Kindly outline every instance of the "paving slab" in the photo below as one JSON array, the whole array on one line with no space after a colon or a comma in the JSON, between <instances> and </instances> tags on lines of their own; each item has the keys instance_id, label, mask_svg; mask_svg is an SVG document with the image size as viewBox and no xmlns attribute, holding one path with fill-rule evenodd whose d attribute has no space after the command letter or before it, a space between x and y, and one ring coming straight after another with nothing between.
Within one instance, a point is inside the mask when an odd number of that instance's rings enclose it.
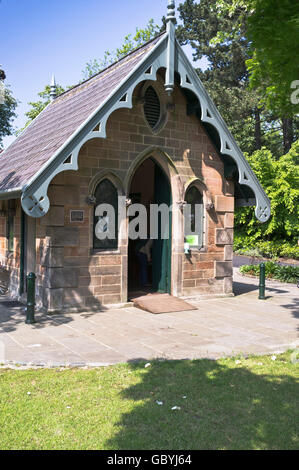
<instances>
[{"instance_id":1,"label":"paving slab","mask_svg":"<svg viewBox=\"0 0 299 470\"><path fill-rule=\"evenodd\" d=\"M24 308L7 302L11 299L0 295L0 364L16 364L44 366L87 366L92 367L136 360L151 360L156 358L171 359L195 359L204 357L212 359L239 354L269 354L299 347L298 333L299 303L299 290L296 285L285 284L274 281L267 281L266 300L258 300L258 280L242 276L234 269L234 283L235 297L199 300L187 300L196 309L155 315L133 307L129 307L90 313L55 315L36 314L37 323L33 325L25 325Z\"/></svg>"}]
</instances>

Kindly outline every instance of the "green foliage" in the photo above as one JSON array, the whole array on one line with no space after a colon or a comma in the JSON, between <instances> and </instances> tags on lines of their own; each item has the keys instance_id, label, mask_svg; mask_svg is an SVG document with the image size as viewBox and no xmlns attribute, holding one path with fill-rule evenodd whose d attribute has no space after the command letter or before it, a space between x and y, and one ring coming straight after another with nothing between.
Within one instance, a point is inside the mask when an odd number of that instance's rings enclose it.
<instances>
[{"instance_id":1,"label":"green foliage","mask_svg":"<svg viewBox=\"0 0 299 470\"><path fill-rule=\"evenodd\" d=\"M283 282L293 283L297 283L299 279L299 266L283 266L276 263L272 261L265 262L266 274L266 278L271 279L275 279L279 280ZM247 274L255 276L259 276L260 269L260 265L245 265L240 267L240 272L243 274Z\"/></svg>"},{"instance_id":2,"label":"green foliage","mask_svg":"<svg viewBox=\"0 0 299 470\"><path fill-rule=\"evenodd\" d=\"M181 45L189 44L193 49L194 60L207 59L209 65L205 71L199 69L198 73L206 88L239 145L242 150L251 153L265 145L278 155L282 153L282 125L277 121L278 117L269 113L265 106L261 106L262 96L260 92L249 87L249 74L245 63L252 58L251 44L248 39L246 26L249 13L246 5L240 5L237 10L233 0L225 0L225 7L217 0L203 0L199 3L194 0L187 0L179 6L182 25L178 27L177 35Z\"/></svg>"},{"instance_id":3,"label":"green foliage","mask_svg":"<svg viewBox=\"0 0 299 470\"><path fill-rule=\"evenodd\" d=\"M299 63L294 58L299 56L299 3L294 0L217 0L217 12L219 17L226 15L232 16L239 15L239 26L228 33L220 31L214 39L215 44L225 39L229 41L234 39L238 33L239 29L246 28L248 38L251 44L252 57L247 60L247 65L250 75L250 84L261 93L261 102L281 117L295 116L299 109L299 104L291 103L291 95L292 91L291 84L299 79Z\"/></svg>"},{"instance_id":4,"label":"green foliage","mask_svg":"<svg viewBox=\"0 0 299 470\"><path fill-rule=\"evenodd\" d=\"M248 36L252 43L253 57L247 61L251 84L262 93L263 100L269 108L283 116L292 116L299 112L299 103L296 105L291 103L291 83L299 79L299 63L296 59L299 55L299 2L292 0L255 0L254 5L254 9L248 19Z\"/></svg>"},{"instance_id":5,"label":"green foliage","mask_svg":"<svg viewBox=\"0 0 299 470\"><path fill-rule=\"evenodd\" d=\"M253 153L259 145L256 140L255 127L255 112L258 108L259 98L257 94L246 86L238 87L224 87L223 83L211 80L204 83L206 88L224 120L228 125L229 129L243 152ZM261 139L265 142L263 137L266 130L261 123L260 129L261 133ZM281 141L281 135L278 140Z\"/></svg>"},{"instance_id":6,"label":"green foliage","mask_svg":"<svg viewBox=\"0 0 299 470\"><path fill-rule=\"evenodd\" d=\"M86 68L82 72L85 80L101 71L113 63L119 60L126 55L156 36L160 30L159 26L155 24L153 19L150 19L146 27L143 29L136 28L136 33L132 38L132 34L128 34L124 39L122 46L118 48L114 51L106 51L103 59L94 59L90 61L86 64Z\"/></svg>"},{"instance_id":7,"label":"green foliage","mask_svg":"<svg viewBox=\"0 0 299 470\"><path fill-rule=\"evenodd\" d=\"M264 148L247 157L250 164L261 184L265 190L271 202L271 209L272 215L269 221L265 224L259 224L254 215L254 208L244 208L236 210L236 226L243 235L249 236L256 240L262 239L275 240L289 240L296 243L299 235L299 141L296 141L288 153L277 160L273 156L270 151Z\"/></svg>"},{"instance_id":8,"label":"green foliage","mask_svg":"<svg viewBox=\"0 0 299 470\"><path fill-rule=\"evenodd\" d=\"M269 240L265 241L261 240L257 240L253 237L247 236L241 233L241 234L235 231L234 240L234 253L252 257L263 258L278 258L299 259L299 245L295 242L292 243L287 241L281 240L273 241L275 240Z\"/></svg>"},{"instance_id":9,"label":"green foliage","mask_svg":"<svg viewBox=\"0 0 299 470\"><path fill-rule=\"evenodd\" d=\"M50 85L46 85L46 86L43 91L38 93L38 96L42 99L36 102L31 102L27 103L31 106L31 108L25 115L29 118L25 125L25 127L18 132L18 133L23 131L46 107L49 103L50 103L51 99L50 95L51 89ZM65 91L65 89L59 85L56 85L56 97Z\"/></svg>"},{"instance_id":10,"label":"green foliage","mask_svg":"<svg viewBox=\"0 0 299 470\"><path fill-rule=\"evenodd\" d=\"M84 370L80 369L0 370L1 397L0 408L0 450L110 450L149 450L205 449L210 450L298 450L298 428L296 418L298 414L298 364L294 364L290 350L272 360L271 355L243 357L239 355L237 364L236 357L216 360L204 359L193 361L151 361L151 367L145 368L145 363L134 361L130 363ZM174 405L180 406L180 410L170 411ZM156 405L159 400L164 401L162 406ZM176 468L192 467L186 464ZM241 320L243 312L241 307L239 316ZM125 345L125 338L119 345Z\"/></svg>"},{"instance_id":11,"label":"green foliage","mask_svg":"<svg viewBox=\"0 0 299 470\"><path fill-rule=\"evenodd\" d=\"M237 12L233 15L226 13L220 16L217 13L217 0L201 0L199 3L194 0L186 0L184 3L180 4L179 9L182 25L177 28L177 36L182 44L190 44L194 51L193 56L194 60L199 60L205 57L208 59L208 66L205 75L206 80L212 79L228 87L238 87L243 85L248 78L245 61L249 58L249 44L245 34L245 30L241 27L240 14ZM223 40L216 42L212 41L220 31L223 36ZM227 36L232 30L237 31L235 35L230 37L230 42L227 41Z\"/></svg>"},{"instance_id":12,"label":"green foliage","mask_svg":"<svg viewBox=\"0 0 299 470\"><path fill-rule=\"evenodd\" d=\"M0 105L0 149L2 146L3 137L7 136L12 135L13 129L12 122L16 116L15 110L17 106L17 100L13 97L10 89L7 86L4 90L4 103Z\"/></svg>"}]
</instances>

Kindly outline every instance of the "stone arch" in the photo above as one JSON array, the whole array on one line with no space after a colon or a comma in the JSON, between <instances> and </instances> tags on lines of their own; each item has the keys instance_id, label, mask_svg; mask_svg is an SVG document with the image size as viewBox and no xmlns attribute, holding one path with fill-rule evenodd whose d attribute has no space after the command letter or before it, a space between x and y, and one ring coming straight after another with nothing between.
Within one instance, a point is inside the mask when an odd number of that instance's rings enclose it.
<instances>
[{"instance_id":1,"label":"stone arch","mask_svg":"<svg viewBox=\"0 0 299 470\"><path fill-rule=\"evenodd\" d=\"M93 197L96 189L98 185L102 180L107 179L111 181L117 189L118 191L118 195L120 196L124 196L125 192L124 187L122 182L116 173L112 170L106 169L102 169L95 175L94 175L89 184L89 186L88 193L90 197Z\"/></svg>"},{"instance_id":2,"label":"stone arch","mask_svg":"<svg viewBox=\"0 0 299 470\"><path fill-rule=\"evenodd\" d=\"M149 158L151 158L161 167L168 179L170 185L172 198L172 242L171 265L171 294L178 296L182 294L182 267L184 252L184 225L183 214L180 208L180 204L183 198L184 192L184 187L178 171L173 161L169 155L158 147L152 146L138 155L138 156L132 163L127 173L124 185L127 197L129 196L130 188L133 177L136 171L143 162Z\"/></svg>"},{"instance_id":3,"label":"stone arch","mask_svg":"<svg viewBox=\"0 0 299 470\"><path fill-rule=\"evenodd\" d=\"M122 182L116 173L112 170L106 169L102 169L92 178L89 184L88 191L88 198L90 205L90 226L89 230L90 242L91 243L93 239L94 219L94 195L97 187L102 181L106 179L110 181L115 187L117 189L118 197L121 198L121 197L125 199L125 194L124 187ZM121 222L118 228L118 249L123 244L123 240L126 235L126 221L121 221Z\"/></svg>"},{"instance_id":4,"label":"stone arch","mask_svg":"<svg viewBox=\"0 0 299 470\"><path fill-rule=\"evenodd\" d=\"M213 199L210 191L204 182L204 181L198 178L194 177L194 178L189 179L184 186L184 199L187 192L190 188L191 186L195 186L202 193L205 206L213 204Z\"/></svg>"},{"instance_id":5,"label":"stone arch","mask_svg":"<svg viewBox=\"0 0 299 470\"><path fill-rule=\"evenodd\" d=\"M184 187L184 201L186 198L186 194L194 185L202 195L203 201L203 228L202 226L203 232L203 243L202 248L207 247L207 239L206 235L208 234L209 226L209 218L207 212L214 207L213 199L209 190L204 181L198 178L194 177L194 178L189 179L186 183Z\"/></svg>"},{"instance_id":6,"label":"stone arch","mask_svg":"<svg viewBox=\"0 0 299 470\"><path fill-rule=\"evenodd\" d=\"M173 179L179 177L179 174L173 161L169 155L158 147L154 146L150 146L138 155L131 164L127 172L124 184L126 195L129 192L132 180L135 173L139 166L147 159L151 157L157 162L164 171L170 182L172 191L173 201L177 193L175 184L173 188L172 181ZM182 184L180 191L181 194L183 186Z\"/></svg>"}]
</instances>

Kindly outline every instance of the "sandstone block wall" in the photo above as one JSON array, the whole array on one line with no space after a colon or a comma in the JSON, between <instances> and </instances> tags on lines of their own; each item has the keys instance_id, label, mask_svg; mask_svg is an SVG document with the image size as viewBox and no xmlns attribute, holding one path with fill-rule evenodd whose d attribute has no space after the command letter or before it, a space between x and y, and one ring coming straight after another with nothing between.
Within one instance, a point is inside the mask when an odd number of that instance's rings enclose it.
<instances>
[{"instance_id":1,"label":"sandstone block wall","mask_svg":"<svg viewBox=\"0 0 299 470\"><path fill-rule=\"evenodd\" d=\"M199 180L204 196L204 203L213 202L215 208L205 211L204 232L204 247L200 250L192 250L191 255L184 255L183 243L173 244L172 265L172 284L175 294L185 296L204 294L223 294L232 292L232 255L234 212L234 184L225 180L223 163L201 123L195 116L188 116L185 98L177 87L174 93L174 108L168 113L165 125L157 134L153 134L145 120L142 106L137 101L132 110L122 109L114 112L107 122L107 138L89 141L82 147L79 157L79 170L75 172L67 171L56 176L49 187L50 211L44 218L37 220L36 231L37 291L40 302L50 311L66 309L97 309L103 305L127 302L128 241L123 228L117 251L99 252L93 250L93 208L85 201L90 194L91 183L97 176L112 173L123 184L136 159L151 148L157 149L171 160L178 179L185 190L193 179ZM18 284L20 209L15 218L15 246L11 267L13 284ZM0 258L7 260L5 253L5 224L0 216ZM71 222L70 210L84 210L84 220L80 222ZM123 194L128 193L128 188L123 187ZM158 84L163 95L163 86ZM170 185L176 184L174 178Z\"/></svg>"}]
</instances>

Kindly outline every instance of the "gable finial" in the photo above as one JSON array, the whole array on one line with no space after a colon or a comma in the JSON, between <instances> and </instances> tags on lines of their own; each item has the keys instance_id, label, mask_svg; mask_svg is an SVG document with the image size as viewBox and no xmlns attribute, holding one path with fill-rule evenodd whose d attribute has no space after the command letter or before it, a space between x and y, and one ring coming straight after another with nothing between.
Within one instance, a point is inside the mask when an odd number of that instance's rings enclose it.
<instances>
[{"instance_id":1,"label":"gable finial","mask_svg":"<svg viewBox=\"0 0 299 470\"><path fill-rule=\"evenodd\" d=\"M174 89L174 84L175 52L176 45L175 38L176 19L175 6L175 0L168 0L168 12L166 20L167 28L168 40L167 61L167 65L165 83L165 89L169 96L171 95Z\"/></svg>"},{"instance_id":2,"label":"gable finial","mask_svg":"<svg viewBox=\"0 0 299 470\"><path fill-rule=\"evenodd\" d=\"M168 4L167 9L168 9L166 21L171 21L175 22L176 18L175 7L175 0L168 0Z\"/></svg>"},{"instance_id":3,"label":"gable finial","mask_svg":"<svg viewBox=\"0 0 299 470\"><path fill-rule=\"evenodd\" d=\"M56 97L56 84L55 77L53 74L50 87L50 98L52 102Z\"/></svg>"}]
</instances>

